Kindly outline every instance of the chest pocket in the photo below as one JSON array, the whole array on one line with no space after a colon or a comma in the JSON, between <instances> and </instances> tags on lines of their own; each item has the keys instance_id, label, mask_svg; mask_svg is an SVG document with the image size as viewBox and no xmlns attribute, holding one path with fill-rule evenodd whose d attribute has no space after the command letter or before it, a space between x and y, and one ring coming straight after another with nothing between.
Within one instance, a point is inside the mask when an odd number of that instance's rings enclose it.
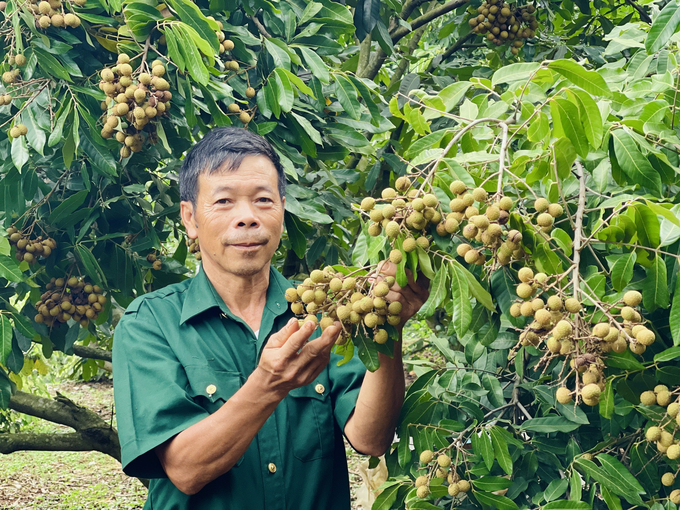
<instances>
[{"instance_id":1,"label":"chest pocket","mask_svg":"<svg viewBox=\"0 0 680 510\"><path fill-rule=\"evenodd\" d=\"M324 372L311 384L290 391L286 400L290 423L289 433L293 448L293 453L296 458L302 461L311 461L330 456L333 452L335 431L330 393L330 383Z\"/></svg>"},{"instance_id":2,"label":"chest pocket","mask_svg":"<svg viewBox=\"0 0 680 510\"><path fill-rule=\"evenodd\" d=\"M184 367L186 372L189 384L186 389L188 395L198 404L211 414L218 410L225 402L239 390L242 385L241 373L236 372L216 370L209 366L205 365L189 365Z\"/></svg>"}]
</instances>

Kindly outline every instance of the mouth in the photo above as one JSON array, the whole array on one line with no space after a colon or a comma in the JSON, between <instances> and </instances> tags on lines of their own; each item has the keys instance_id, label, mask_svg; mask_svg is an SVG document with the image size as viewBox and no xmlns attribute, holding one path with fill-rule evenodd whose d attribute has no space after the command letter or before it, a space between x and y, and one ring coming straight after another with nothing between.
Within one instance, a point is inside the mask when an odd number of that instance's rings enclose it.
<instances>
[{"instance_id":1,"label":"mouth","mask_svg":"<svg viewBox=\"0 0 680 510\"><path fill-rule=\"evenodd\" d=\"M235 243L228 245L230 246L239 249L248 250L255 249L266 244L265 242L245 242L243 243Z\"/></svg>"}]
</instances>

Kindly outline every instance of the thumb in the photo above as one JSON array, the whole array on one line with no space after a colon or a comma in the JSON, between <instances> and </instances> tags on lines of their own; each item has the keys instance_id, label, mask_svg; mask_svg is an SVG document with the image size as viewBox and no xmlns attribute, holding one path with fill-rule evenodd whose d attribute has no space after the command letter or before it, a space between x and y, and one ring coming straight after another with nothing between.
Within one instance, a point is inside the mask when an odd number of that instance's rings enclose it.
<instances>
[{"instance_id":1,"label":"thumb","mask_svg":"<svg viewBox=\"0 0 680 510\"><path fill-rule=\"evenodd\" d=\"M265 348L279 348L284 345L290 336L299 329L298 319L292 317L285 326L280 330L274 334L270 337Z\"/></svg>"}]
</instances>

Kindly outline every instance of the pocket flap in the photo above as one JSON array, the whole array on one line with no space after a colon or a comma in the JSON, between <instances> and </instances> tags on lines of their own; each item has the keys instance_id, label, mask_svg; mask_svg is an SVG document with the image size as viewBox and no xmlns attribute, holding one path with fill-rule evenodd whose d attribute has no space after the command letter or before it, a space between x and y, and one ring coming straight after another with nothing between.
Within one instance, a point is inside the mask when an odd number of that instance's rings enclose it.
<instances>
[{"instance_id":1,"label":"pocket flap","mask_svg":"<svg viewBox=\"0 0 680 510\"><path fill-rule=\"evenodd\" d=\"M294 389L289 392L289 395L294 398L313 398L322 401L326 399L330 392L328 387L323 383L317 380L305 386L299 387Z\"/></svg>"},{"instance_id":2,"label":"pocket flap","mask_svg":"<svg viewBox=\"0 0 680 510\"><path fill-rule=\"evenodd\" d=\"M211 402L218 400L226 401L238 391L242 385L242 378L240 373L227 371L219 371L204 365L190 365L184 367L189 381L187 392L191 397L203 397L207 399Z\"/></svg>"}]
</instances>

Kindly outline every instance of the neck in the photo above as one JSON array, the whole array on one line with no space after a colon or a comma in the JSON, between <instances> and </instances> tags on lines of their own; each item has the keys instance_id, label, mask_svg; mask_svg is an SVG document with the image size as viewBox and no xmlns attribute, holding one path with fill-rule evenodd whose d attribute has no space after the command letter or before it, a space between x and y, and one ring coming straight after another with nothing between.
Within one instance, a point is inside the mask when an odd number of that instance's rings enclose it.
<instances>
[{"instance_id":1,"label":"neck","mask_svg":"<svg viewBox=\"0 0 680 510\"><path fill-rule=\"evenodd\" d=\"M261 272L251 276L241 276L222 273L204 260L202 267L213 286L231 312L236 316L244 320L253 331L259 330L266 299L270 276L270 265L268 264Z\"/></svg>"}]
</instances>

